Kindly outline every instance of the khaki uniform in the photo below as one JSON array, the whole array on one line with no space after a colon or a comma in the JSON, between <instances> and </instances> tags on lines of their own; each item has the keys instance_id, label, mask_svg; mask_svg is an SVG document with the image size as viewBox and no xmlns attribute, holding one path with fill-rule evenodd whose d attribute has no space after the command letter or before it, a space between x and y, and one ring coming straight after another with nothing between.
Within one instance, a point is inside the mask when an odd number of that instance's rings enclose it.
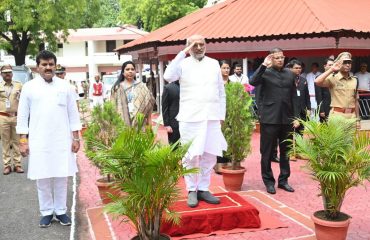
<instances>
[{"instance_id":1,"label":"khaki uniform","mask_svg":"<svg viewBox=\"0 0 370 240\"><path fill-rule=\"evenodd\" d=\"M21 83L13 81L9 84L4 81L0 81L0 127L2 147L3 155L4 168L12 165L11 160L13 154L14 166L21 166L21 156L19 148L19 136L16 132L16 125L17 119L16 115L18 107L19 99L22 87ZM12 155L11 150L14 150ZM7 104L8 101L11 104Z\"/></svg>"},{"instance_id":2,"label":"khaki uniform","mask_svg":"<svg viewBox=\"0 0 370 240\"><path fill-rule=\"evenodd\" d=\"M324 86L329 88L331 96L331 110L329 114L340 115L346 118L356 118L356 114L355 110L356 104L356 99L357 77L351 76L345 78L340 72L334 75L331 75L324 80Z\"/></svg>"}]
</instances>

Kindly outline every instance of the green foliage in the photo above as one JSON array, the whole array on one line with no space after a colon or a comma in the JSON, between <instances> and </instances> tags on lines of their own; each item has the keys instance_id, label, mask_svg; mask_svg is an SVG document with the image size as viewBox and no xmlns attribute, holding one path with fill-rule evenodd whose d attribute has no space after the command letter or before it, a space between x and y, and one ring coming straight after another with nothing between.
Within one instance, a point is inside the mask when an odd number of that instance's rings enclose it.
<instances>
[{"instance_id":1,"label":"green foliage","mask_svg":"<svg viewBox=\"0 0 370 240\"><path fill-rule=\"evenodd\" d=\"M312 174L314 179L320 183L321 194L324 200L324 207L326 211L326 215L328 219L335 219L338 215L347 190L362 183L366 180L370 181L370 139L366 132L357 132L355 119L346 119L340 116L330 116L327 123L320 123L313 119L308 119L307 121L299 120L304 127L304 137L295 132L296 147L295 147L298 154L309 159L306 167Z\"/></svg>"},{"instance_id":2,"label":"green foliage","mask_svg":"<svg viewBox=\"0 0 370 240\"><path fill-rule=\"evenodd\" d=\"M95 22L93 26L96 27L115 27L120 24L118 24L118 17L120 13L120 7L119 0L100 0L101 4L100 9L100 15L99 19Z\"/></svg>"},{"instance_id":3,"label":"green foliage","mask_svg":"<svg viewBox=\"0 0 370 240\"><path fill-rule=\"evenodd\" d=\"M168 207L179 197L179 190L177 186L179 178L185 174L194 173L195 169L185 169L181 163L181 159L187 151L188 145L184 146L172 145L174 146L162 145L155 141L155 137L150 127L143 129L144 117L142 114L138 114L138 125L134 127L126 127L113 145L111 149L101 153L101 157L105 159L106 163L102 171L113 175L116 182L122 191L126 192L126 195L118 197L112 197L113 202L106 207L107 211L115 215L124 215L133 222L136 227L140 239L149 240L158 240L160 225L163 217L167 220L175 223L179 223L179 216Z\"/></svg>"},{"instance_id":4,"label":"green foliage","mask_svg":"<svg viewBox=\"0 0 370 240\"><path fill-rule=\"evenodd\" d=\"M38 52L40 43L48 43L48 48L53 51L57 50L57 45L60 41L65 40L68 35L68 29L77 28L84 24L85 19L91 22L95 21L99 11L99 0L82 0L78 1L70 0L59 0L55 1L45 0L2 0L0 6L0 37L4 42L1 43L0 47L6 50L15 57L17 66L25 63L25 58L26 54L34 55ZM9 18L5 17L8 13ZM58 34L60 39L57 38L57 32Z\"/></svg>"},{"instance_id":5,"label":"green foliage","mask_svg":"<svg viewBox=\"0 0 370 240\"><path fill-rule=\"evenodd\" d=\"M253 132L253 115L250 109L253 100L250 96L245 90L243 85L239 83L230 83L225 86L226 96L226 118L224 123L222 126L222 130L228 144L228 148L225 156L231 160L233 169L237 169L237 168L244 159L250 152L250 148L251 136Z\"/></svg>"},{"instance_id":6,"label":"green foliage","mask_svg":"<svg viewBox=\"0 0 370 240\"><path fill-rule=\"evenodd\" d=\"M89 113L88 100L86 99L82 99L84 100L79 101L79 110L81 114L82 125L85 127L87 127L88 123L88 111Z\"/></svg>"},{"instance_id":7,"label":"green foliage","mask_svg":"<svg viewBox=\"0 0 370 240\"><path fill-rule=\"evenodd\" d=\"M102 106L98 106L94 107L91 117L91 122L86 130L83 135L85 142L85 151L86 155L98 168L102 169L104 162L103 160L99 158L99 151L103 151L110 148L115 140L124 129L124 123L120 116L116 111L113 103L109 102L105 102Z\"/></svg>"},{"instance_id":8,"label":"green foliage","mask_svg":"<svg viewBox=\"0 0 370 240\"><path fill-rule=\"evenodd\" d=\"M156 29L172 22L202 7L206 4L207 0L188 0L186 1L180 0L121 0L121 13L119 19L123 22L137 25L138 21L142 21L146 31L152 31Z\"/></svg>"}]
</instances>

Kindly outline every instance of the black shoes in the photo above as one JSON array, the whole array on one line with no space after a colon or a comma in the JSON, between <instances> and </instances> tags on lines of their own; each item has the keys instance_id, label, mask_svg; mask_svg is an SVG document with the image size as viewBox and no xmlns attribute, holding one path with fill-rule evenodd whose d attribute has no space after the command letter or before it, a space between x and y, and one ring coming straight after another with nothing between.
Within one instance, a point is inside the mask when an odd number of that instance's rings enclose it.
<instances>
[{"instance_id":1,"label":"black shoes","mask_svg":"<svg viewBox=\"0 0 370 240\"><path fill-rule=\"evenodd\" d=\"M294 192L295 191L290 185L286 183L287 184L279 184L278 187L279 188L284 190L288 192Z\"/></svg>"},{"instance_id":2,"label":"black shoes","mask_svg":"<svg viewBox=\"0 0 370 240\"><path fill-rule=\"evenodd\" d=\"M274 162L279 163L280 161L279 157L273 157L271 161L272 162Z\"/></svg>"},{"instance_id":3,"label":"black shoes","mask_svg":"<svg viewBox=\"0 0 370 240\"><path fill-rule=\"evenodd\" d=\"M274 186L273 185L270 185L266 186L267 193L272 194L276 194L276 191Z\"/></svg>"},{"instance_id":4,"label":"black shoes","mask_svg":"<svg viewBox=\"0 0 370 240\"><path fill-rule=\"evenodd\" d=\"M60 224L64 226L68 226L71 225L71 220L67 214L64 214L60 215L56 215L56 220L60 222Z\"/></svg>"},{"instance_id":5,"label":"black shoes","mask_svg":"<svg viewBox=\"0 0 370 240\"><path fill-rule=\"evenodd\" d=\"M48 216L43 216L40 221L39 226L41 228L46 228L50 226L53 218L53 215L46 215Z\"/></svg>"}]
</instances>

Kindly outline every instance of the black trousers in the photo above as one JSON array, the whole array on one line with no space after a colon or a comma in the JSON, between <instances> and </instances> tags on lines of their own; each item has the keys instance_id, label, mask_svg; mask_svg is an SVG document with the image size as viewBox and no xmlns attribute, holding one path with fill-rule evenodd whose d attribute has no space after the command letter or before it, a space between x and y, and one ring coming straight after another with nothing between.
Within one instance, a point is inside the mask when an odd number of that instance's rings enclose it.
<instances>
[{"instance_id":1,"label":"black trousers","mask_svg":"<svg viewBox=\"0 0 370 240\"><path fill-rule=\"evenodd\" d=\"M277 140L279 144L280 156L280 160L279 164L280 168L280 174L278 180L278 184L284 184L288 183L288 179L290 175L290 165L288 153L289 149L289 145L292 143L285 141L292 138L292 125L288 124L265 124L261 123L260 147L261 159L261 173L263 181L266 186L273 185L275 184L275 180L273 174L271 166L271 160L273 157L273 153L276 146Z\"/></svg>"},{"instance_id":2,"label":"black trousers","mask_svg":"<svg viewBox=\"0 0 370 240\"><path fill-rule=\"evenodd\" d=\"M168 133L168 140L169 144L173 144L177 142L180 138L179 128L176 128L172 127L173 132L172 133Z\"/></svg>"}]
</instances>

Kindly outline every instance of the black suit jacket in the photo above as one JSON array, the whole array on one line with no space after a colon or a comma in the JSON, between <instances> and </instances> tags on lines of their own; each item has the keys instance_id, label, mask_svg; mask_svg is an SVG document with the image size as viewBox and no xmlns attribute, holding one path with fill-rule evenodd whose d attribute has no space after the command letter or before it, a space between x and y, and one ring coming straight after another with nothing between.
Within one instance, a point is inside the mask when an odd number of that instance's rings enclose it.
<instances>
[{"instance_id":1,"label":"black suit jacket","mask_svg":"<svg viewBox=\"0 0 370 240\"><path fill-rule=\"evenodd\" d=\"M258 101L260 120L261 123L270 124L291 124L294 118L293 103L293 97L296 93L294 74L290 70L285 68L280 71L273 68L266 68L266 66L261 65L257 70L250 81L250 84L254 86L259 86L258 93L256 98Z\"/></svg>"},{"instance_id":2,"label":"black suit jacket","mask_svg":"<svg viewBox=\"0 0 370 240\"><path fill-rule=\"evenodd\" d=\"M162 111L164 126L171 126L171 128L177 128L179 127L178 122L176 119L176 117L179 111L179 99L180 91L179 82L177 81L168 84L164 86L162 97Z\"/></svg>"},{"instance_id":3,"label":"black suit jacket","mask_svg":"<svg viewBox=\"0 0 370 240\"><path fill-rule=\"evenodd\" d=\"M295 83L296 81L296 89L298 94L298 90L299 92L299 97L296 93L293 97L294 107L294 114L295 116L306 117L306 112L307 110L311 110L311 105L308 87L307 80L304 78L300 76L301 77L296 78Z\"/></svg>"},{"instance_id":4,"label":"black suit jacket","mask_svg":"<svg viewBox=\"0 0 370 240\"><path fill-rule=\"evenodd\" d=\"M315 84L315 96L317 104L319 107L319 113L325 113L325 116L328 116L330 111L331 97L329 89L325 87L320 87Z\"/></svg>"}]
</instances>

